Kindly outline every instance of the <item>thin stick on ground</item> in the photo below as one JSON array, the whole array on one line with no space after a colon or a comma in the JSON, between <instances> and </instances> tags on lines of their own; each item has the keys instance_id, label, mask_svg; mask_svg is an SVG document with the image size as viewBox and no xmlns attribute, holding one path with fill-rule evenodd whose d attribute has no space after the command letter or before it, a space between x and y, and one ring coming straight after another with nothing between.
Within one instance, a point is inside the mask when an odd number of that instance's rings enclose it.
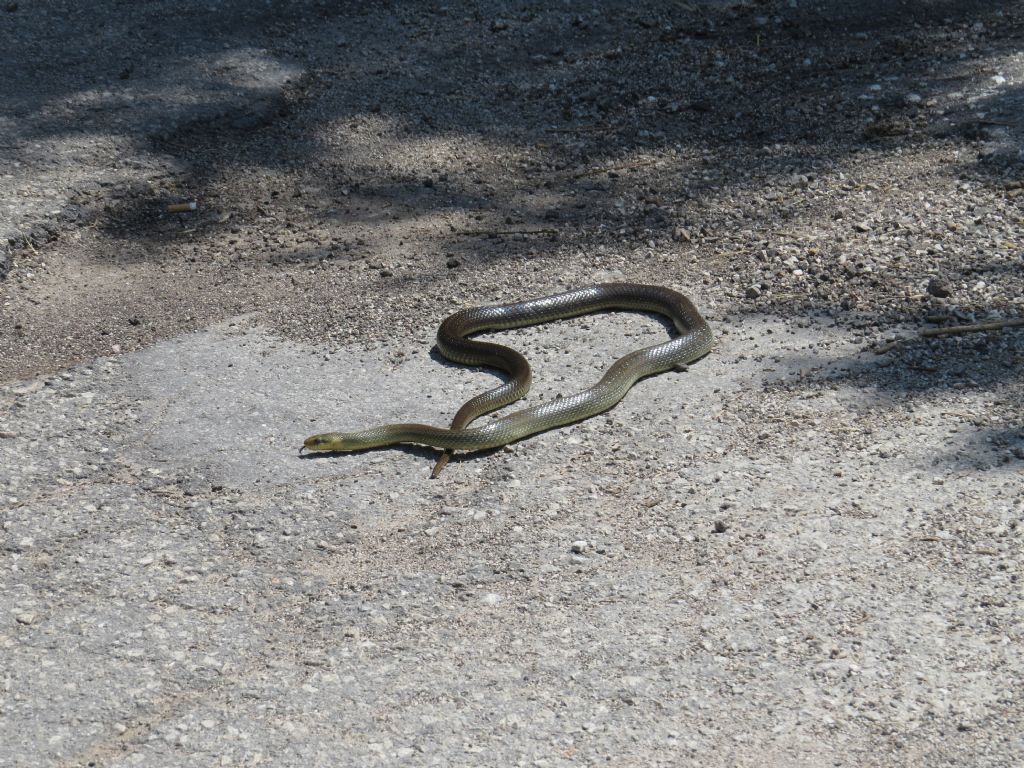
<instances>
[{"instance_id":1,"label":"thin stick on ground","mask_svg":"<svg viewBox=\"0 0 1024 768\"><path fill-rule=\"evenodd\" d=\"M1013 327L1020 327L1024 326L1024 318L1016 318L1014 319L1000 320L968 325L952 326L942 328L924 329L919 334L924 337L930 337L996 330Z\"/></svg>"},{"instance_id":2,"label":"thin stick on ground","mask_svg":"<svg viewBox=\"0 0 1024 768\"><path fill-rule=\"evenodd\" d=\"M557 236L560 232L555 229L535 229L533 230L464 230L455 232L455 234L463 236L498 236L521 235L526 235Z\"/></svg>"}]
</instances>

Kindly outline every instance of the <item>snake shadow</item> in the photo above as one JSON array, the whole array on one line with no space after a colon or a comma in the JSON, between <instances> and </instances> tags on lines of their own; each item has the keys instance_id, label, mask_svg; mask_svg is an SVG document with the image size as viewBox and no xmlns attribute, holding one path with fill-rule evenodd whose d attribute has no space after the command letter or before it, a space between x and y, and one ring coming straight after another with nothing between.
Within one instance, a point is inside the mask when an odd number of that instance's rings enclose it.
<instances>
[{"instance_id":1,"label":"snake shadow","mask_svg":"<svg viewBox=\"0 0 1024 768\"><path fill-rule=\"evenodd\" d=\"M406 443L381 446L352 451L323 451L297 454L300 460L330 460L382 451L396 451L408 454L419 458L428 459L432 462L440 457L443 450L422 445ZM487 458L500 452L504 446L469 452L457 453L453 454L449 461L450 466L474 460ZM427 473L434 464L431 463L427 468Z\"/></svg>"}]
</instances>

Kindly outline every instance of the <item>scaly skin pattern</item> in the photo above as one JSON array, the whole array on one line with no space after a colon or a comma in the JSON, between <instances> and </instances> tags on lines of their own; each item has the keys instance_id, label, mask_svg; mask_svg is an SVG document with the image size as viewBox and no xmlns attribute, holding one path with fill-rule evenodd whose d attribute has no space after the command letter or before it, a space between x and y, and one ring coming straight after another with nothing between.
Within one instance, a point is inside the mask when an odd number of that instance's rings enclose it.
<instances>
[{"instance_id":1,"label":"scaly skin pattern","mask_svg":"<svg viewBox=\"0 0 1024 768\"><path fill-rule=\"evenodd\" d=\"M614 407L638 379L687 365L709 353L714 342L710 328L687 297L664 287L624 283L606 283L512 304L470 308L454 314L443 322L438 333L438 349L448 358L459 363L491 366L508 371L511 380L468 401L458 412L449 430L420 424L390 424L352 432L332 432L312 436L304 442L305 451L353 451L401 443L416 443L443 449L477 451L501 446L537 433L584 419ZM657 312L671 319L680 335L665 342L631 352L615 362L596 385L577 394L521 410L480 427L466 427L475 418L521 398L530 388L531 374L528 362L518 352L503 346L467 338L470 334L525 326L611 309Z\"/></svg>"}]
</instances>

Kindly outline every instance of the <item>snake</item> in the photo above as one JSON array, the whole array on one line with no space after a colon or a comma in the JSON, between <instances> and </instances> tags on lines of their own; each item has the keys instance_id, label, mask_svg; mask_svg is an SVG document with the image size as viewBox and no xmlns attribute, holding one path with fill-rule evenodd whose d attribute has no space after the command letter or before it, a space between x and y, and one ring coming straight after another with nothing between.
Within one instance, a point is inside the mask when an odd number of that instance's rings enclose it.
<instances>
[{"instance_id":1,"label":"snake","mask_svg":"<svg viewBox=\"0 0 1024 768\"><path fill-rule=\"evenodd\" d=\"M351 452L403 443L419 444L445 450L430 477L437 477L453 451L476 452L503 446L530 436L594 416L614 407L638 380L674 369L681 370L707 354L715 344L712 330L691 301L682 294L666 287L631 283L603 283L509 304L473 307L456 312L443 321L437 333L437 349L452 362L469 365L481 365L505 371L510 377L502 384L470 399L457 411L449 429L414 423L387 424L357 431L321 433L307 438L299 452ZM679 334L664 342L635 350L614 361L596 385L572 395L561 397L490 420L481 426L468 426L477 418L522 398L530 389L533 374L525 356L508 347L467 337L481 332L518 328L607 310L626 310L659 313L672 321Z\"/></svg>"}]
</instances>

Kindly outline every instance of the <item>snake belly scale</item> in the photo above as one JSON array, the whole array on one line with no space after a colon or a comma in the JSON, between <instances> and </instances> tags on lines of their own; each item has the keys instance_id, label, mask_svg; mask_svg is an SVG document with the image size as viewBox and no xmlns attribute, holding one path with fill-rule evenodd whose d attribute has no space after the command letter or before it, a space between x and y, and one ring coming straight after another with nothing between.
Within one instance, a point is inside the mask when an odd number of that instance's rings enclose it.
<instances>
[{"instance_id":1,"label":"snake belly scale","mask_svg":"<svg viewBox=\"0 0 1024 768\"><path fill-rule=\"evenodd\" d=\"M438 330L437 345L443 355L454 362L498 368L510 374L507 382L467 401L458 411L449 429L419 424L388 424L358 431L322 433L305 439L303 449L316 452L354 451L400 443L416 443L446 450L432 474L436 477L451 451L477 451L497 447L604 412L619 402L638 379L685 366L708 354L714 342L711 330L692 303L684 295L665 287L627 283L606 283L511 304L468 308L449 316ZM526 408L476 427L468 426L475 418L522 398L531 386L531 366L521 354L503 345L466 338L482 331L510 329L612 309L655 312L671 319L680 334L668 341L630 352L613 363L596 385L572 395Z\"/></svg>"}]
</instances>

